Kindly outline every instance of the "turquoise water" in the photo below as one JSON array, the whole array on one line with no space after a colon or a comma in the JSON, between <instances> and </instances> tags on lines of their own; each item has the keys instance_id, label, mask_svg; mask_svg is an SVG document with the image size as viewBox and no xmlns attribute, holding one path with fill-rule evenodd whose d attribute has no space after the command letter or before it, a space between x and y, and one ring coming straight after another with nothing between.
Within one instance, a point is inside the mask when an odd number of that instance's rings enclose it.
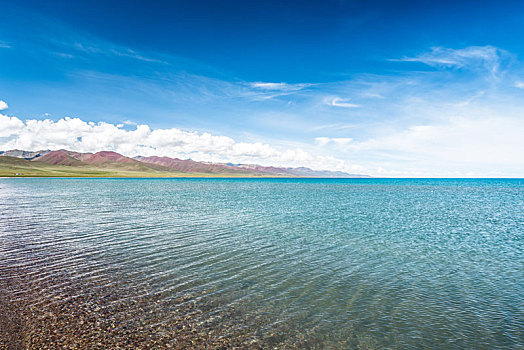
<instances>
[{"instance_id":1,"label":"turquoise water","mask_svg":"<svg viewBox=\"0 0 524 350\"><path fill-rule=\"evenodd\" d=\"M145 324L153 335L161 331L165 340L177 332L175 326L181 309L192 305L186 316L197 334L234 340L244 347L436 349L524 349L524 180L315 179L0 179L0 291L22 306L44 308L63 304L65 318L75 319L66 304L75 298L88 305L84 297L111 290L111 301L98 308L115 316L114 336L123 336L123 324ZM40 287L32 294L27 290L37 282ZM130 305L130 299L145 306L140 309Z\"/></svg>"}]
</instances>

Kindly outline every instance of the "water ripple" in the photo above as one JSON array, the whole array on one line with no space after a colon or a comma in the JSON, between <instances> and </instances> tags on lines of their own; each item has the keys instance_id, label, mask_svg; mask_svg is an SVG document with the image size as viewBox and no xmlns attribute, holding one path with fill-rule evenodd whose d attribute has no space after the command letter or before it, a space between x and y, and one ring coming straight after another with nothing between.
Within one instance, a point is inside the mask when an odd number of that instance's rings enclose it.
<instances>
[{"instance_id":1,"label":"water ripple","mask_svg":"<svg viewBox=\"0 0 524 350\"><path fill-rule=\"evenodd\" d=\"M520 180L328 180L68 179L0 179L0 311L0 331L0 343L29 348L64 347L117 348L134 346L157 347L325 348L430 349L495 349L524 348L524 183Z\"/></svg>"}]
</instances>

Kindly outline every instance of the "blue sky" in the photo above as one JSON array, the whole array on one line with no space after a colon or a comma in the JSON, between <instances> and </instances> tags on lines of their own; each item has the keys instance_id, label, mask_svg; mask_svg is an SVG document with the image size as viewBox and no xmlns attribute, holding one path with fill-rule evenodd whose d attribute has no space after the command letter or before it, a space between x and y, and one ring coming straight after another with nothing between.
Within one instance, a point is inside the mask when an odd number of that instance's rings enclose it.
<instances>
[{"instance_id":1,"label":"blue sky","mask_svg":"<svg viewBox=\"0 0 524 350\"><path fill-rule=\"evenodd\" d=\"M0 100L4 101L0 123L0 149L68 148L83 151L110 149L129 155L156 154L210 161L228 161L272 165L305 166L386 176L439 176L522 177L524 173L524 56L524 2L510 1L221 1L104 1L0 1L2 16L0 23Z\"/></svg>"}]
</instances>

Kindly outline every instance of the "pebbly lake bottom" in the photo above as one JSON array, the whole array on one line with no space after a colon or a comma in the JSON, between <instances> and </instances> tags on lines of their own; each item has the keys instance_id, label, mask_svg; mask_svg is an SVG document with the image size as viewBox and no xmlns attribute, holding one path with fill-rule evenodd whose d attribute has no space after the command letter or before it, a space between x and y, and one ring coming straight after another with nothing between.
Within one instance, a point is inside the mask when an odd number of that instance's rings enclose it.
<instances>
[{"instance_id":1,"label":"pebbly lake bottom","mask_svg":"<svg viewBox=\"0 0 524 350\"><path fill-rule=\"evenodd\" d=\"M522 180L447 180L195 179L1 179L0 190L0 345L9 348L280 348L401 349L410 348L503 349L524 347L524 236L524 184Z\"/></svg>"}]
</instances>

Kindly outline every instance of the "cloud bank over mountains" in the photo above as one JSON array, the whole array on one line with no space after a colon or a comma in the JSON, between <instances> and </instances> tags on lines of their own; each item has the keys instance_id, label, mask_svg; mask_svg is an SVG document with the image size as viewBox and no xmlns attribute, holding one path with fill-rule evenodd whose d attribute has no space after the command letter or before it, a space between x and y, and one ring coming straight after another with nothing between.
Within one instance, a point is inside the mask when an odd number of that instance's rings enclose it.
<instances>
[{"instance_id":1,"label":"cloud bank over mountains","mask_svg":"<svg viewBox=\"0 0 524 350\"><path fill-rule=\"evenodd\" d=\"M87 122L80 119L67 117L54 121L49 119L41 120L34 119L23 121L18 118L0 114L0 150L19 149L28 150L55 149L65 149L81 152L95 152L103 150L114 151L131 157L139 155L146 156L165 156L202 161L245 163L280 166L305 166L320 170L363 171L362 167L349 164L342 160L327 156L313 155L299 148L278 150L268 144L257 142L253 143L237 142L228 136L217 136L206 133L184 131L176 128L164 129L153 129L144 124L138 125L133 129L125 129L123 124L116 125L104 122Z\"/></svg>"}]
</instances>

